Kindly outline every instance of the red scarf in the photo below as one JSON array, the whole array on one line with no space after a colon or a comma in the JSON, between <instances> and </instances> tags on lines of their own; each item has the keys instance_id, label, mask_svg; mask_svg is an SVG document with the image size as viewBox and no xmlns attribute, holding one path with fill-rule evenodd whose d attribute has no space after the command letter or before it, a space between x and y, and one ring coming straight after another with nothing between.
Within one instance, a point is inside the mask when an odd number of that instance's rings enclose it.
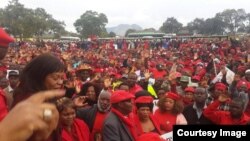
<instances>
[{"instance_id":1,"label":"red scarf","mask_svg":"<svg viewBox=\"0 0 250 141\"><path fill-rule=\"evenodd\" d=\"M129 118L125 118L123 114L117 110L113 108L112 107L111 111L118 116L121 121L122 119L122 121L126 126L129 130L134 140L138 139L137 138L137 134L135 129L135 125L133 123L134 120L133 119L131 116L131 114L127 117Z\"/></svg>"},{"instance_id":2,"label":"red scarf","mask_svg":"<svg viewBox=\"0 0 250 141\"><path fill-rule=\"evenodd\" d=\"M77 140L78 141L89 141L89 139L90 133L88 128L86 124L82 121L78 119L75 119L73 123L71 132L66 131L63 127L62 131L62 135L61 133L62 139L62 141L75 141L76 138Z\"/></svg>"},{"instance_id":3,"label":"red scarf","mask_svg":"<svg viewBox=\"0 0 250 141\"><path fill-rule=\"evenodd\" d=\"M100 134L102 133L101 129L102 131L103 124L105 119L109 112L103 113L102 113L98 111L97 111L94 123L93 128L91 132L91 136L90 139L91 137L90 141L94 141L96 134Z\"/></svg>"}]
</instances>

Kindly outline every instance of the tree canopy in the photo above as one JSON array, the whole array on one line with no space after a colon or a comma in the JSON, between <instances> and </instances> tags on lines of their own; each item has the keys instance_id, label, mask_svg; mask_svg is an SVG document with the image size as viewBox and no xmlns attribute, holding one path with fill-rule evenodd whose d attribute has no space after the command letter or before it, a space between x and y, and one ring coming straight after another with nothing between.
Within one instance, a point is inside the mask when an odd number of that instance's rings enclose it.
<instances>
[{"instance_id":1,"label":"tree canopy","mask_svg":"<svg viewBox=\"0 0 250 141\"><path fill-rule=\"evenodd\" d=\"M38 37L43 35L45 33L54 33L54 35L59 34L65 32L64 26L65 26L64 22L60 21L59 21L55 19L42 8L32 9L26 8L17 0L13 0L9 2L9 3L5 8L0 10L0 26L5 27L10 33L16 37L19 37L20 39L25 38L29 38L34 36Z\"/></svg>"},{"instance_id":2,"label":"tree canopy","mask_svg":"<svg viewBox=\"0 0 250 141\"><path fill-rule=\"evenodd\" d=\"M167 19L160 28L160 31L167 33L177 33L181 30L183 25L181 24L183 23L178 22L177 19L176 19L173 17L169 18L167 18Z\"/></svg>"},{"instance_id":3,"label":"tree canopy","mask_svg":"<svg viewBox=\"0 0 250 141\"><path fill-rule=\"evenodd\" d=\"M249 13L246 13L244 9L237 9L239 10L231 9L227 9L222 12L217 13L214 17L206 19L206 20L197 18L192 21L188 23L187 27L191 33L206 34L225 34L230 33L245 32L250 33L249 31L250 27L250 20Z\"/></svg>"},{"instance_id":4,"label":"tree canopy","mask_svg":"<svg viewBox=\"0 0 250 141\"><path fill-rule=\"evenodd\" d=\"M46 12L46 10L42 8L38 8L34 9L27 8L17 0L11 0L8 5L4 8L0 8L0 26L6 28L13 36L21 38L19 39L26 38L35 37L39 38L45 34L53 35L54 37L58 37L62 35L66 35L70 36L72 33L65 31L65 22L54 19L52 15ZM166 33L183 33L187 31L191 34L202 34L206 35L227 34L232 34L240 32L250 33L250 13L246 13L245 9L227 9L223 11L216 13L214 17L209 18L205 19L201 18L196 18L190 22L185 26L181 23L174 17L169 17L163 22L161 27L157 30L153 28L148 28L141 31L156 32L160 31ZM82 38L87 38L90 36L95 35L101 37L114 37L116 36L115 32L107 33L105 25L109 22L107 16L103 13L99 13L95 11L88 10L79 17L79 19L76 19L74 23L75 28L78 34ZM126 36L130 33L138 31L131 29L127 29L125 36Z\"/></svg>"},{"instance_id":5,"label":"tree canopy","mask_svg":"<svg viewBox=\"0 0 250 141\"><path fill-rule=\"evenodd\" d=\"M79 19L78 18L74 24L75 27L77 32L84 38L86 38L90 35L97 35L101 37L107 35L107 32L105 27L108 22L108 20L105 14L101 13L100 14L94 11L88 10L90 11L86 11L85 13L81 15Z\"/></svg>"}]
</instances>

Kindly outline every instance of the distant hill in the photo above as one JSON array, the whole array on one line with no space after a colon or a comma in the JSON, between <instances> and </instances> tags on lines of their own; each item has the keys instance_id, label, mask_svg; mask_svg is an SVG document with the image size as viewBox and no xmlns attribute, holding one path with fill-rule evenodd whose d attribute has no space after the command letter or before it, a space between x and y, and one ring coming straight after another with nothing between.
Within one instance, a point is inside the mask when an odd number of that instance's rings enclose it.
<instances>
[{"instance_id":1,"label":"distant hill","mask_svg":"<svg viewBox=\"0 0 250 141\"><path fill-rule=\"evenodd\" d=\"M108 33L112 32L116 33L116 35L124 36L127 30L129 29L142 30L142 27L138 26L140 25L132 24L133 25L125 24L120 24L120 25L112 27L108 27L106 28Z\"/></svg>"}]
</instances>

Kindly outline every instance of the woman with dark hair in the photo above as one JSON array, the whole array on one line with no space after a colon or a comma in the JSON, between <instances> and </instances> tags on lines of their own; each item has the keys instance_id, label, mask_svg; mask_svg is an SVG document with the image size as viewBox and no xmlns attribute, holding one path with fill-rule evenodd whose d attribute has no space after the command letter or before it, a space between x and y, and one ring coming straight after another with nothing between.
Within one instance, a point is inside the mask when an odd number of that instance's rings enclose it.
<instances>
[{"instance_id":1,"label":"woman with dark hair","mask_svg":"<svg viewBox=\"0 0 250 141\"><path fill-rule=\"evenodd\" d=\"M173 130L173 125L179 124L184 125L188 124L185 118L182 113L184 106L180 96L172 92L168 92L159 100L158 105L159 109L156 110L154 114L154 116L159 123L160 125L161 130L165 133L169 132Z\"/></svg>"},{"instance_id":2,"label":"woman with dark hair","mask_svg":"<svg viewBox=\"0 0 250 141\"><path fill-rule=\"evenodd\" d=\"M19 102L27 98L33 94L34 93L45 90L59 89L63 88L63 84L65 67L63 63L56 57L50 54L43 54L35 58L29 63L26 65L22 72L20 76L20 82L14 92L14 99L12 107L13 106L14 106Z\"/></svg>"},{"instance_id":3,"label":"woman with dark hair","mask_svg":"<svg viewBox=\"0 0 250 141\"><path fill-rule=\"evenodd\" d=\"M71 99L67 98L68 97L64 97L60 99L56 103L59 114L59 126L61 130L61 140L64 141L89 141L90 134L88 126L81 120L76 118L76 109L74 104Z\"/></svg>"},{"instance_id":4,"label":"woman with dark hair","mask_svg":"<svg viewBox=\"0 0 250 141\"><path fill-rule=\"evenodd\" d=\"M97 104L97 102L100 92L100 88L96 85L92 83L88 82L84 84L83 83L80 93L77 95L82 96L86 96L87 102L89 107L90 106L94 106L92 105Z\"/></svg>"},{"instance_id":5,"label":"woman with dark hair","mask_svg":"<svg viewBox=\"0 0 250 141\"><path fill-rule=\"evenodd\" d=\"M144 90L141 90L135 93L135 99L136 99L142 96L151 96L151 95L148 91Z\"/></svg>"},{"instance_id":6,"label":"woman with dark hair","mask_svg":"<svg viewBox=\"0 0 250 141\"><path fill-rule=\"evenodd\" d=\"M64 64L56 57L51 54L42 54L34 59L26 65L22 72L20 76L20 82L16 89L15 89L13 94L14 98L12 106L13 107L18 103L28 98L34 94L35 93L46 90L61 89L63 88L63 82L65 74L64 72L65 70ZM59 141L59 131L57 128L52 134L47 141ZM52 99L52 100L46 102L49 102L54 103L56 99Z\"/></svg>"},{"instance_id":7,"label":"woman with dark hair","mask_svg":"<svg viewBox=\"0 0 250 141\"><path fill-rule=\"evenodd\" d=\"M141 96L135 100L135 104L137 109L137 114L135 116L135 120L138 134L141 135L145 133L153 132L156 133L161 134L161 131L159 125L156 120L152 115L153 103L153 98L150 96Z\"/></svg>"}]
</instances>

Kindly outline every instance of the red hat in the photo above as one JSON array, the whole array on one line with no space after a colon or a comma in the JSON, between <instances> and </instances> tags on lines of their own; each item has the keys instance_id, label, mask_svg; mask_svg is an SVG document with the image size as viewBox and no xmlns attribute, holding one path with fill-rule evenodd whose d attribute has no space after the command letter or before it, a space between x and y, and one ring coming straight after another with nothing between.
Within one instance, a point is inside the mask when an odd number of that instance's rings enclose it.
<instances>
[{"instance_id":1,"label":"red hat","mask_svg":"<svg viewBox=\"0 0 250 141\"><path fill-rule=\"evenodd\" d=\"M7 34L2 27L1 29L0 27L0 46L3 47L8 47L9 43L14 42L14 39Z\"/></svg>"},{"instance_id":2,"label":"red hat","mask_svg":"<svg viewBox=\"0 0 250 141\"><path fill-rule=\"evenodd\" d=\"M245 66L241 65L239 65L237 69L237 71L241 72L245 72L245 71L247 68Z\"/></svg>"},{"instance_id":3,"label":"red hat","mask_svg":"<svg viewBox=\"0 0 250 141\"><path fill-rule=\"evenodd\" d=\"M215 89L221 90L225 91L227 88L228 87L224 84L219 82L220 83L216 83L215 85Z\"/></svg>"},{"instance_id":4,"label":"red hat","mask_svg":"<svg viewBox=\"0 0 250 141\"><path fill-rule=\"evenodd\" d=\"M177 78L179 78L183 75L181 73L177 72L175 72L175 77Z\"/></svg>"},{"instance_id":5,"label":"red hat","mask_svg":"<svg viewBox=\"0 0 250 141\"><path fill-rule=\"evenodd\" d=\"M243 80L242 80L238 81L238 82L236 86L238 88L242 86L246 86L244 87L248 88L248 84L249 85L247 81Z\"/></svg>"},{"instance_id":6,"label":"red hat","mask_svg":"<svg viewBox=\"0 0 250 141\"><path fill-rule=\"evenodd\" d=\"M165 95L167 99L168 98L175 100L179 100L180 98L180 96L175 93L171 92L167 92Z\"/></svg>"},{"instance_id":7,"label":"red hat","mask_svg":"<svg viewBox=\"0 0 250 141\"><path fill-rule=\"evenodd\" d=\"M96 73L101 73L105 70L102 68L95 68L94 71Z\"/></svg>"},{"instance_id":8,"label":"red hat","mask_svg":"<svg viewBox=\"0 0 250 141\"><path fill-rule=\"evenodd\" d=\"M142 96L138 98L135 100L135 103L152 103L153 102L153 98L150 96Z\"/></svg>"},{"instance_id":9,"label":"red hat","mask_svg":"<svg viewBox=\"0 0 250 141\"><path fill-rule=\"evenodd\" d=\"M4 71L3 72L7 71L7 67L5 66L0 66L0 71Z\"/></svg>"},{"instance_id":10,"label":"red hat","mask_svg":"<svg viewBox=\"0 0 250 141\"><path fill-rule=\"evenodd\" d=\"M142 135L138 137L137 141L165 141L165 140L161 138L159 134L150 132L148 133L142 134Z\"/></svg>"},{"instance_id":11,"label":"red hat","mask_svg":"<svg viewBox=\"0 0 250 141\"><path fill-rule=\"evenodd\" d=\"M190 92L194 93L194 91L195 91L193 87L186 87L184 91L186 92Z\"/></svg>"},{"instance_id":12,"label":"red hat","mask_svg":"<svg viewBox=\"0 0 250 141\"><path fill-rule=\"evenodd\" d=\"M125 100L132 99L134 98L134 95L126 91L122 90L116 90L118 91L114 91L111 97L111 104L118 103Z\"/></svg>"},{"instance_id":13,"label":"red hat","mask_svg":"<svg viewBox=\"0 0 250 141\"><path fill-rule=\"evenodd\" d=\"M185 67L181 70L184 72L189 73L187 74L192 74L194 70L193 69L192 67Z\"/></svg>"},{"instance_id":14,"label":"red hat","mask_svg":"<svg viewBox=\"0 0 250 141\"><path fill-rule=\"evenodd\" d=\"M192 80L195 80L200 81L201 79L201 77L197 75L193 76L192 75Z\"/></svg>"}]
</instances>

